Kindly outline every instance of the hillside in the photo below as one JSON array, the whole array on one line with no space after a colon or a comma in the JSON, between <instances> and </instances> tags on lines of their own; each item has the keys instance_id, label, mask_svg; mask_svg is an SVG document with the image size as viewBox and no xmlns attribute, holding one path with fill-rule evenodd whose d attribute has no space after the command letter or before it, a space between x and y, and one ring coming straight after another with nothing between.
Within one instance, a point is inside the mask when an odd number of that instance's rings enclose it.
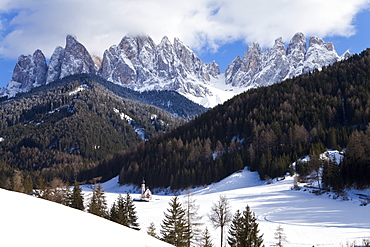
<instances>
[{"instance_id":1,"label":"hillside","mask_svg":"<svg viewBox=\"0 0 370 247\"><path fill-rule=\"evenodd\" d=\"M0 106L0 161L1 167L0 186L9 189L14 188L16 183L21 183L22 191L29 191L36 183L39 175L50 181L54 176L66 181L72 181L76 178L83 181L93 179L95 174L82 172L93 169L98 163L119 152L128 149L138 143L168 131L184 123L184 119L151 105L142 103L156 100L151 95L131 94L128 90L115 93L103 85L104 80L88 75L75 75L35 89L16 98L2 102ZM19 174L22 178L21 182L14 181ZM195 108L184 103L182 107ZM179 95L175 95L172 100L177 100ZM184 118L192 116L183 114ZM176 110L184 112L184 108ZM158 105L162 101L157 100ZM171 112L175 113L176 109Z\"/></svg>"},{"instance_id":2,"label":"hillside","mask_svg":"<svg viewBox=\"0 0 370 247\"><path fill-rule=\"evenodd\" d=\"M52 202L22 194L8 191L0 189L0 196L3 202L0 207L0 216L1 220L0 227L2 233L1 242L3 246L86 246L122 246L153 247L172 246L148 235L112 222L96 216Z\"/></svg>"},{"instance_id":3,"label":"hillside","mask_svg":"<svg viewBox=\"0 0 370 247\"><path fill-rule=\"evenodd\" d=\"M147 178L155 178L147 182L152 187L170 187L174 189L206 184L217 181L246 166L259 173L261 179L273 178L283 175L288 171L292 172L292 162L308 154L316 156L327 148L347 149L346 158L341 166L326 164L325 171L329 171L324 178L327 185L339 189L345 186L366 186L370 184L367 159L369 155L368 139L361 141L363 145L361 155L356 155L357 151L348 144L361 143L354 141L361 136L368 138L369 134L362 133L367 127L370 115L370 49L344 61L311 73L270 86L251 90L236 97L212 109L186 124L166 134L142 144L134 150L130 150L106 163L104 167L121 168L120 184L132 183L139 184L143 176ZM310 171L305 167L298 167L301 176ZM345 177L343 173L350 173L350 177Z\"/></svg>"}]
</instances>

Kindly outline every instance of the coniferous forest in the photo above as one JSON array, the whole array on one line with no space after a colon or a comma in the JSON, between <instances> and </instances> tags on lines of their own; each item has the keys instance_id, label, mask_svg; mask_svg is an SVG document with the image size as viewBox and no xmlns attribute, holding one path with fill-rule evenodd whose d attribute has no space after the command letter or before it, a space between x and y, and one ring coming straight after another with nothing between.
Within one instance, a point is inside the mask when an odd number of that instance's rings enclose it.
<instances>
[{"instance_id":1,"label":"coniferous forest","mask_svg":"<svg viewBox=\"0 0 370 247\"><path fill-rule=\"evenodd\" d=\"M76 180L83 181L88 181L95 177L89 177L82 171L89 171L105 159L140 142L170 130L183 124L185 120L172 114L157 107L140 102L137 98L141 97L143 101L148 100L155 101L154 97L148 99L146 95L134 94L129 90L122 90L116 93L107 89L108 82L91 75L74 75L64 79L33 90L32 92L21 95L13 99L3 101L0 105L0 187L29 193L35 187L40 176L49 183L55 178L72 183ZM196 111L192 105L188 107ZM108 174L112 176L117 174Z\"/></svg>"},{"instance_id":2,"label":"coniferous forest","mask_svg":"<svg viewBox=\"0 0 370 247\"><path fill-rule=\"evenodd\" d=\"M123 152L108 162L103 162L102 167L120 170L120 184L130 183L139 184L142 177L147 178L147 183L152 187L170 187L175 189L207 184L217 181L246 166L253 171L258 171L261 179L274 178L293 171L291 164L298 159L307 155L317 156L327 148L332 149L346 150L344 160L341 165L322 164L325 170L323 179L324 185L339 189L350 185L359 188L370 185L370 164L368 160L370 153L370 143L368 127L370 115L370 49L332 66L267 87L250 90L210 110L175 130L140 144L133 149ZM310 173L310 168L300 169L301 173Z\"/></svg>"}]
</instances>

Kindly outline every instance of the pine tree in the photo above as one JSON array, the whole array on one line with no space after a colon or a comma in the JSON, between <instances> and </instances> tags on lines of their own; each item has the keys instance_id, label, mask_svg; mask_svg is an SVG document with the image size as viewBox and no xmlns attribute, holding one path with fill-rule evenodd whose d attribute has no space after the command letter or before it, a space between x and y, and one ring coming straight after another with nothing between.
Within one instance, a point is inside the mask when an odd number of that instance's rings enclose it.
<instances>
[{"instance_id":1,"label":"pine tree","mask_svg":"<svg viewBox=\"0 0 370 247\"><path fill-rule=\"evenodd\" d=\"M239 209L235 214L231 225L229 231L228 243L234 247L257 247L262 246L263 240L263 234L259 235L258 223L256 222L256 218L254 214L250 210L248 205L241 215Z\"/></svg>"},{"instance_id":2,"label":"pine tree","mask_svg":"<svg viewBox=\"0 0 370 247\"><path fill-rule=\"evenodd\" d=\"M229 224L232 219L232 216L231 216L229 203L226 197L222 196L220 196L220 198L218 202L214 204L213 205L211 209L211 213L209 216L209 218L213 224L214 227L216 228L220 227L221 229L221 246L223 245L223 241L224 227Z\"/></svg>"},{"instance_id":3,"label":"pine tree","mask_svg":"<svg viewBox=\"0 0 370 247\"><path fill-rule=\"evenodd\" d=\"M168 213L164 212L164 218L161 225L161 234L164 241L176 246L179 247L187 246L187 240L189 235L188 230L186 219L186 214L177 196L173 197L170 202L170 208L166 210Z\"/></svg>"},{"instance_id":4,"label":"pine tree","mask_svg":"<svg viewBox=\"0 0 370 247\"><path fill-rule=\"evenodd\" d=\"M74 186L71 194L70 203L70 207L78 209L84 211L85 207L84 206L84 199L82 194L82 190L78 183L77 184L77 180L74 184Z\"/></svg>"},{"instance_id":5,"label":"pine tree","mask_svg":"<svg viewBox=\"0 0 370 247\"><path fill-rule=\"evenodd\" d=\"M283 231L283 228L279 225L276 230L277 231L273 234L275 234L275 238L278 242L274 245L277 247L283 247L283 243L288 242L285 235Z\"/></svg>"},{"instance_id":6,"label":"pine tree","mask_svg":"<svg viewBox=\"0 0 370 247\"><path fill-rule=\"evenodd\" d=\"M136 214L135 207L135 206L129 193L127 193L124 201L125 203L125 210L123 210L127 212L127 226L136 229L138 229L139 225L137 222L138 218Z\"/></svg>"},{"instance_id":7,"label":"pine tree","mask_svg":"<svg viewBox=\"0 0 370 247\"><path fill-rule=\"evenodd\" d=\"M242 216L239 210L237 210L233 217L233 219L229 229L228 244L231 246L238 246L238 244L241 240L242 242L243 235L242 237L243 232L241 231L243 231L242 226L243 228Z\"/></svg>"},{"instance_id":8,"label":"pine tree","mask_svg":"<svg viewBox=\"0 0 370 247\"><path fill-rule=\"evenodd\" d=\"M200 241L200 247L213 247L213 245L210 234L208 230L208 228L205 228L204 232L202 234Z\"/></svg>"},{"instance_id":9,"label":"pine tree","mask_svg":"<svg viewBox=\"0 0 370 247\"><path fill-rule=\"evenodd\" d=\"M109 216L110 220L123 225L129 227L136 229L140 226L137 222L138 218L136 215L135 207L132 201L131 196L127 193L125 198L120 194L117 199L112 205Z\"/></svg>"},{"instance_id":10,"label":"pine tree","mask_svg":"<svg viewBox=\"0 0 370 247\"><path fill-rule=\"evenodd\" d=\"M127 211L125 198L120 194L117 199L116 208L117 217L116 222L125 226L128 226L128 211Z\"/></svg>"},{"instance_id":11,"label":"pine tree","mask_svg":"<svg viewBox=\"0 0 370 247\"><path fill-rule=\"evenodd\" d=\"M159 238L156 232L156 228L154 223L152 221L147 229L147 234L156 238Z\"/></svg>"},{"instance_id":12,"label":"pine tree","mask_svg":"<svg viewBox=\"0 0 370 247\"><path fill-rule=\"evenodd\" d=\"M93 193L92 197L88 206L88 212L96 215L102 217L106 218L108 216L107 209L107 205L104 192L101 185L95 185L91 188L93 188Z\"/></svg>"}]
</instances>

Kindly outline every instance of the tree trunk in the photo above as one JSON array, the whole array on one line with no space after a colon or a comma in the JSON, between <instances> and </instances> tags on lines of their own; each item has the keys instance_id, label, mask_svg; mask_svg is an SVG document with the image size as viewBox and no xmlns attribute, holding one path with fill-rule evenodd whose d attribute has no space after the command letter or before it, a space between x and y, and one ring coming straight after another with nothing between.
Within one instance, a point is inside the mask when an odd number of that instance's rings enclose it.
<instances>
[{"instance_id":1,"label":"tree trunk","mask_svg":"<svg viewBox=\"0 0 370 247\"><path fill-rule=\"evenodd\" d=\"M221 226L221 247L223 246L223 226Z\"/></svg>"}]
</instances>

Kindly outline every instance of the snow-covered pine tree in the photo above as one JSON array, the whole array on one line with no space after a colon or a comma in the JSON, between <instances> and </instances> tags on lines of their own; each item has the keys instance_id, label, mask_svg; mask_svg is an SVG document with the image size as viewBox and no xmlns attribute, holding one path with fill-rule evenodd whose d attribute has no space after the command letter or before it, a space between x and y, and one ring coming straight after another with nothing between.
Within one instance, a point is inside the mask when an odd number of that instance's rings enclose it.
<instances>
[{"instance_id":1,"label":"snow-covered pine tree","mask_svg":"<svg viewBox=\"0 0 370 247\"><path fill-rule=\"evenodd\" d=\"M102 217L107 218L108 216L107 208L107 204L104 192L101 185L95 185L91 188L93 188L93 194L89 204L88 205L88 212L96 215Z\"/></svg>"},{"instance_id":2,"label":"snow-covered pine tree","mask_svg":"<svg viewBox=\"0 0 370 247\"><path fill-rule=\"evenodd\" d=\"M166 210L168 213L164 212L164 218L162 222L160 231L162 236L162 240L178 247L183 247L187 246L187 240L189 235L188 230L185 211L182 207L177 196L176 196L171 199L170 204L169 202L170 208Z\"/></svg>"}]
</instances>

